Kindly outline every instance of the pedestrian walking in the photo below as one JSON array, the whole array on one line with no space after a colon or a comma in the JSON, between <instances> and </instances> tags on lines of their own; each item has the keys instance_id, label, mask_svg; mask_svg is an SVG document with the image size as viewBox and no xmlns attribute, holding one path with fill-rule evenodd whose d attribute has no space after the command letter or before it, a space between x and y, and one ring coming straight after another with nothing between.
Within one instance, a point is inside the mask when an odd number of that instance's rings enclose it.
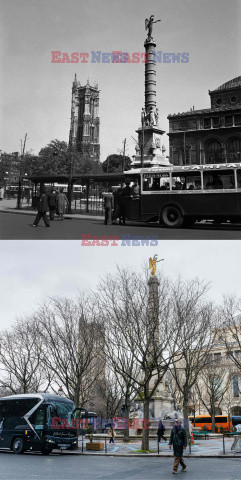
<instances>
[{"instance_id":1,"label":"pedestrian walking","mask_svg":"<svg viewBox=\"0 0 241 480\"><path fill-rule=\"evenodd\" d=\"M65 214L66 206L68 206L68 200L66 195L64 194L63 189L62 187L60 190L60 192L57 196L57 204L58 220L62 220L63 222L63 215Z\"/></svg>"},{"instance_id":2,"label":"pedestrian walking","mask_svg":"<svg viewBox=\"0 0 241 480\"><path fill-rule=\"evenodd\" d=\"M114 439L116 435L116 433L113 426L111 425L108 431L108 434L110 438L109 443L113 443L114 445Z\"/></svg>"},{"instance_id":3,"label":"pedestrian walking","mask_svg":"<svg viewBox=\"0 0 241 480\"><path fill-rule=\"evenodd\" d=\"M179 463L180 463L182 467L182 471L186 471L187 467L182 457L183 457L183 449L186 449L187 443L187 438L186 433L179 420L176 420L175 423L174 427L172 429L169 442L169 448L171 449L173 444L174 457L173 474L177 474L178 467Z\"/></svg>"},{"instance_id":4,"label":"pedestrian walking","mask_svg":"<svg viewBox=\"0 0 241 480\"><path fill-rule=\"evenodd\" d=\"M158 428L157 432L158 438L158 442L159 444L162 437L165 441L166 443L166 437L164 435L165 430L165 426L163 424L162 420L159 420Z\"/></svg>"},{"instance_id":5,"label":"pedestrian walking","mask_svg":"<svg viewBox=\"0 0 241 480\"><path fill-rule=\"evenodd\" d=\"M49 197L48 193L44 189L40 198L40 200L38 206L38 211L35 219L33 225L35 227L37 227L39 222L42 217L44 221L46 227L50 227L49 220L47 214L47 213L49 210Z\"/></svg>"},{"instance_id":6,"label":"pedestrian walking","mask_svg":"<svg viewBox=\"0 0 241 480\"><path fill-rule=\"evenodd\" d=\"M114 199L113 195L112 190L110 187L107 194L106 192L104 195L104 200L105 218L105 225L109 225L112 224L112 212L114 208Z\"/></svg>"},{"instance_id":7,"label":"pedestrian walking","mask_svg":"<svg viewBox=\"0 0 241 480\"><path fill-rule=\"evenodd\" d=\"M51 193L49 195L49 202L50 220L52 221L54 220L55 212L56 214L57 204L57 197L56 190L54 189L52 189Z\"/></svg>"}]
</instances>

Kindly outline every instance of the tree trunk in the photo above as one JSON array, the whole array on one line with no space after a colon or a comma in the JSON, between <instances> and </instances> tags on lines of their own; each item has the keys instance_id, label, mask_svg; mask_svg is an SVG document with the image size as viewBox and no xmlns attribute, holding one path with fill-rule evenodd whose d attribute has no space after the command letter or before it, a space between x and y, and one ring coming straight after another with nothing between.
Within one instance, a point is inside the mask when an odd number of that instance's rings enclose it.
<instances>
[{"instance_id":1,"label":"tree trunk","mask_svg":"<svg viewBox=\"0 0 241 480\"><path fill-rule=\"evenodd\" d=\"M125 416L127 423L127 427L124 431L123 441L126 442L128 442L130 438L129 435L129 407L127 406L125 410Z\"/></svg>"},{"instance_id":2,"label":"tree trunk","mask_svg":"<svg viewBox=\"0 0 241 480\"><path fill-rule=\"evenodd\" d=\"M142 441L142 450L145 451L149 451L149 398L145 399L144 400L144 418L143 422Z\"/></svg>"},{"instance_id":3,"label":"tree trunk","mask_svg":"<svg viewBox=\"0 0 241 480\"><path fill-rule=\"evenodd\" d=\"M215 413L212 413L211 418L212 416L212 433L215 433Z\"/></svg>"},{"instance_id":4,"label":"tree trunk","mask_svg":"<svg viewBox=\"0 0 241 480\"><path fill-rule=\"evenodd\" d=\"M188 440L189 438L189 425L188 412L189 414L188 407L188 396L184 391L183 406L183 426L186 432L187 438Z\"/></svg>"}]
</instances>

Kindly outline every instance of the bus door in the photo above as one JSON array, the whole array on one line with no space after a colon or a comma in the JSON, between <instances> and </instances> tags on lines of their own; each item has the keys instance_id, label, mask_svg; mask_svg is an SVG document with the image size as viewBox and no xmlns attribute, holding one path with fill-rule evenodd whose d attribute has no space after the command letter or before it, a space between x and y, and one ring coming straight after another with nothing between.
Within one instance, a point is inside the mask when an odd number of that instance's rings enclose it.
<instances>
[{"instance_id":1,"label":"bus door","mask_svg":"<svg viewBox=\"0 0 241 480\"><path fill-rule=\"evenodd\" d=\"M29 422L33 428L32 429L32 433L33 437L31 439L31 446L36 450L41 449L41 446L43 442L43 438L46 433L47 417L47 405L41 405L29 418Z\"/></svg>"},{"instance_id":2,"label":"bus door","mask_svg":"<svg viewBox=\"0 0 241 480\"><path fill-rule=\"evenodd\" d=\"M127 186L123 189L122 194L123 198L122 198L124 210L125 212L125 217L131 219L135 220L139 220L141 216L140 205L140 176L137 176L139 177L133 179L130 187L127 182Z\"/></svg>"}]
</instances>

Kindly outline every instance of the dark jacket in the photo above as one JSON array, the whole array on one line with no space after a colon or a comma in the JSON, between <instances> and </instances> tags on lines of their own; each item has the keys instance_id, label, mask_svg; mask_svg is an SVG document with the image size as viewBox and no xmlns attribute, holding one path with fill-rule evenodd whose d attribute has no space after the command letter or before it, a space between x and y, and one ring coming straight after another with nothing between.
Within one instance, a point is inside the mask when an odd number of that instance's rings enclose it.
<instances>
[{"instance_id":1,"label":"dark jacket","mask_svg":"<svg viewBox=\"0 0 241 480\"><path fill-rule=\"evenodd\" d=\"M43 193L41 197L39 202L38 211L41 212L48 212L49 210L49 195L47 193Z\"/></svg>"},{"instance_id":2,"label":"dark jacket","mask_svg":"<svg viewBox=\"0 0 241 480\"><path fill-rule=\"evenodd\" d=\"M57 197L56 193L53 193L53 192L49 194L49 206L52 207L56 207L57 205Z\"/></svg>"},{"instance_id":3,"label":"dark jacket","mask_svg":"<svg viewBox=\"0 0 241 480\"><path fill-rule=\"evenodd\" d=\"M169 445L173 445L174 455L178 457L182 457L183 453L183 447L187 447L187 438L185 430L181 427L177 428L177 426L174 426L171 432L170 438Z\"/></svg>"},{"instance_id":4,"label":"dark jacket","mask_svg":"<svg viewBox=\"0 0 241 480\"><path fill-rule=\"evenodd\" d=\"M132 196L133 195L133 191L131 187L128 185L122 190L122 194L124 198L128 197L127 198Z\"/></svg>"},{"instance_id":5,"label":"dark jacket","mask_svg":"<svg viewBox=\"0 0 241 480\"><path fill-rule=\"evenodd\" d=\"M164 427L163 423L159 422L158 427L157 434L158 436L162 436L163 435L165 430L165 425Z\"/></svg>"}]
</instances>

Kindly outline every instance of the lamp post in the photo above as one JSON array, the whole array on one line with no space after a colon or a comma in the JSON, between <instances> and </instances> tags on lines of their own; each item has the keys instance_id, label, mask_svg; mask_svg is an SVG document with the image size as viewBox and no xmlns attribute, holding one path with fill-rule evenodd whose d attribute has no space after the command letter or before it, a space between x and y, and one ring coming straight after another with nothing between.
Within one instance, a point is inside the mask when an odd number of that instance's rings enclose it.
<instances>
[{"instance_id":1,"label":"lamp post","mask_svg":"<svg viewBox=\"0 0 241 480\"><path fill-rule=\"evenodd\" d=\"M27 137L27 132L25 135L23 150L21 153L22 153L22 165L20 162L19 175L18 190L17 205L17 209L21 209L21 203L22 185L22 169L24 165L23 166L24 161L25 149Z\"/></svg>"}]
</instances>

